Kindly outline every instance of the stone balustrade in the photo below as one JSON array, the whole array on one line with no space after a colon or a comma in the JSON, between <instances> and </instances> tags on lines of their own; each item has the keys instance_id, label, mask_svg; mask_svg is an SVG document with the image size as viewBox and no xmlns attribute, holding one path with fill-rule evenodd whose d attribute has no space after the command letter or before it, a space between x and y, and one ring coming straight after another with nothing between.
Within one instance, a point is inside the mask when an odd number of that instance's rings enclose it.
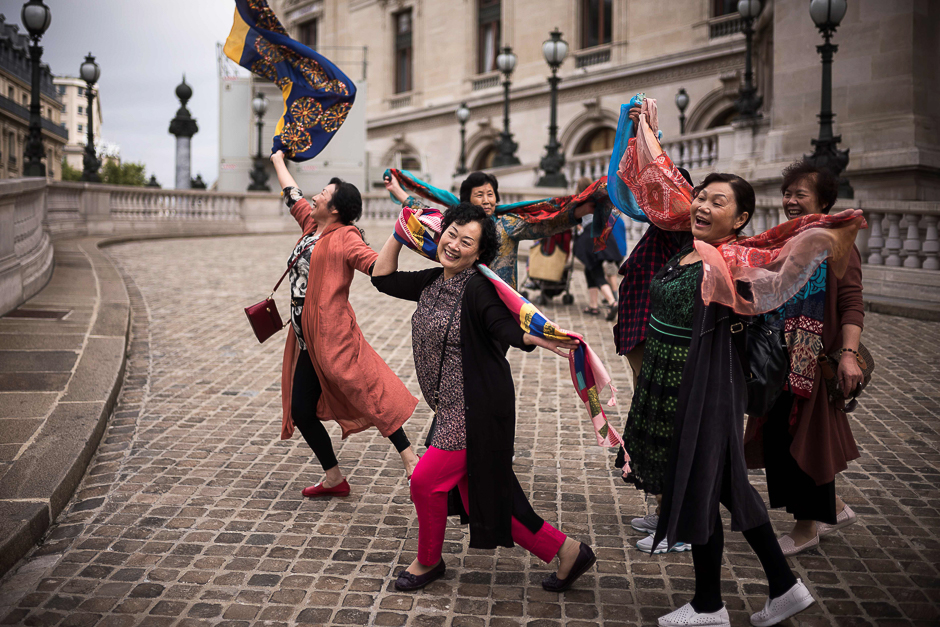
<instances>
[{"instance_id":1,"label":"stone balustrade","mask_svg":"<svg viewBox=\"0 0 940 627\"><path fill-rule=\"evenodd\" d=\"M8 179L0 182L0 316L39 292L51 276L53 268L53 251L50 235L42 228L45 209L46 183L45 179Z\"/></svg>"},{"instance_id":2,"label":"stone balustrade","mask_svg":"<svg viewBox=\"0 0 940 627\"><path fill-rule=\"evenodd\" d=\"M719 152L720 136L725 129L710 129L704 131L682 135L674 138L664 138L662 148L670 157L677 166L690 170L696 170L702 168L711 168L719 159Z\"/></svg>"},{"instance_id":3,"label":"stone balustrade","mask_svg":"<svg viewBox=\"0 0 940 627\"><path fill-rule=\"evenodd\" d=\"M585 176L591 179L592 181L607 175L608 168L612 153L609 151L605 151L572 156L566 158L566 162L564 166L564 172L569 184L574 185L580 177Z\"/></svg>"}]
</instances>

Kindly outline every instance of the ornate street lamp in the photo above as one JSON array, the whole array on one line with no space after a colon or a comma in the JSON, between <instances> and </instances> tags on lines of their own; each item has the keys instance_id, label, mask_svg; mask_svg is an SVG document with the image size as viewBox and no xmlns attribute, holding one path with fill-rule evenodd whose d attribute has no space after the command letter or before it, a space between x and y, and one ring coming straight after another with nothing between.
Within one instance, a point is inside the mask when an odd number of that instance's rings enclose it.
<instances>
[{"instance_id":1,"label":"ornate street lamp","mask_svg":"<svg viewBox=\"0 0 940 627\"><path fill-rule=\"evenodd\" d=\"M24 175L42 177L46 176L46 169L42 161L44 150L42 144L40 92L41 71L40 64L43 48L39 46L40 39L51 23L51 10L40 0L31 0L22 7L21 18L32 40L30 48L31 62L31 95L29 129L29 133L24 152Z\"/></svg>"},{"instance_id":2,"label":"ornate street lamp","mask_svg":"<svg viewBox=\"0 0 940 627\"><path fill-rule=\"evenodd\" d=\"M567 187L567 179L561 170L565 162L564 155L560 151L560 145L557 139L557 89L560 79L557 75L557 71L567 55L569 46L562 38L562 34L557 28L550 33L550 38L543 43L542 48L543 54L553 74L548 79L550 86L550 113L549 142L546 147L547 152L540 162L540 166L545 173L538 181L537 186L556 187Z\"/></svg>"},{"instance_id":3,"label":"ornate street lamp","mask_svg":"<svg viewBox=\"0 0 940 627\"><path fill-rule=\"evenodd\" d=\"M806 155L805 159L818 167L828 168L835 176L839 177L839 197L854 198L854 191L846 178L839 175L847 168L849 160L849 149L839 150L836 145L841 141L841 135L837 136L833 134L833 119L835 115L832 111L831 93L832 89L832 66L833 56L839 47L829 41L839 25L847 10L847 0L812 0L810 4L810 13L811 17L824 38L824 44L817 46L817 50L822 56L822 67L821 110L819 116L820 129L818 139L810 140L815 149L811 155Z\"/></svg>"},{"instance_id":4,"label":"ornate street lamp","mask_svg":"<svg viewBox=\"0 0 940 627\"><path fill-rule=\"evenodd\" d=\"M738 0L738 11L743 21L743 29L746 39L746 63L744 83L739 92L739 96L735 104L741 118L754 118L760 116L757 112L762 103L762 97L756 96L756 88L753 83L752 56L753 22L759 15L761 11L761 0Z\"/></svg>"},{"instance_id":5,"label":"ornate street lamp","mask_svg":"<svg viewBox=\"0 0 940 627\"><path fill-rule=\"evenodd\" d=\"M96 155L93 132L93 105L94 91L92 86L96 84L100 76L100 69L95 61L95 57L89 53L80 67L80 78L86 82L87 108L87 137L83 160L83 172L81 176L81 181L92 182L100 182L100 177L98 173L101 163Z\"/></svg>"},{"instance_id":6,"label":"ornate street lamp","mask_svg":"<svg viewBox=\"0 0 940 627\"><path fill-rule=\"evenodd\" d=\"M517 58L510 46L504 46L496 60L498 69L504 76L504 119L503 128L498 146L498 151L493 160L493 166L497 167L513 165L518 165L520 161L515 154L518 144L513 141L509 128L510 88L510 77L516 64Z\"/></svg>"},{"instance_id":7,"label":"ornate street lamp","mask_svg":"<svg viewBox=\"0 0 940 627\"><path fill-rule=\"evenodd\" d=\"M684 113L690 101L688 94L684 88L680 88L675 98L676 105L679 111L680 135L685 134L685 128L686 118Z\"/></svg>"},{"instance_id":8,"label":"ornate street lamp","mask_svg":"<svg viewBox=\"0 0 940 627\"><path fill-rule=\"evenodd\" d=\"M257 152L254 161L254 166L250 174L252 182L248 187L248 191L271 191L267 182L268 176L265 170L265 160L262 154L262 143L263 117L267 108L267 100L261 92L258 92L252 101L251 105L253 110L257 117L257 131L258 135L257 148Z\"/></svg>"},{"instance_id":9,"label":"ornate street lamp","mask_svg":"<svg viewBox=\"0 0 940 627\"><path fill-rule=\"evenodd\" d=\"M455 174L459 176L467 173L466 163L465 142L465 125L469 118L471 113L466 104L462 102L458 107L455 113L460 126L460 158L458 167Z\"/></svg>"}]
</instances>

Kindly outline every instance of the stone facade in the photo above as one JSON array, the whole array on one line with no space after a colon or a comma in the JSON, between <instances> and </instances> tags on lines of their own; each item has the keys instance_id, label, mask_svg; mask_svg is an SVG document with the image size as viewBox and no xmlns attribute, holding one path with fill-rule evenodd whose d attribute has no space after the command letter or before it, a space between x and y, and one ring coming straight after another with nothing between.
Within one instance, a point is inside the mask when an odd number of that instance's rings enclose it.
<instances>
[{"instance_id":1,"label":"stone facade","mask_svg":"<svg viewBox=\"0 0 940 627\"><path fill-rule=\"evenodd\" d=\"M548 69L540 45L557 26L571 49L560 71L558 123L565 156L571 164L581 164L589 153L607 151L620 106L640 90L659 101L661 126L666 140L680 138L675 94L683 87L690 96L685 133L708 139L693 148L718 152L694 164L693 175L728 166L754 183L760 193L772 193L782 167L812 150L810 139L818 134L816 116L820 108L821 64L816 48L822 41L803 0L767 0L755 25L755 75L764 115L758 126L735 129L730 123L745 62L745 43L738 14L715 15L727 3L714 0L612 1L608 42L588 47L583 3L560 0L502 0L498 5L502 44L511 45L518 58L511 87L511 126L522 165L496 170L506 185L532 186L548 135L549 111ZM440 185L451 185L461 150L455 108L464 100L472 111L467 127L467 164L470 169L486 166L502 123L502 85L498 71L480 72L481 20L487 0L272 0L271 4L294 37L313 38L323 51L338 46L368 46L368 155L372 185L378 185L383 168L402 163ZM859 198L940 200L940 80L935 33L940 32L940 5L933 2L889 2L860 0L851 3L833 42L840 46L833 65L835 126L851 156L847 173ZM396 84L396 55L408 41L412 78L409 85ZM397 15L410 10L410 33L396 33ZM598 165L570 169L570 173L598 174Z\"/></svg>"},{"instance_id":2,"label":"stone facade","mask_svg":"<svg viewBox=\"0 0 940 627\"><path fill-rule=\"evenodd\" d=\"M61 109L61 123L68 133L69 140L64 149L65 153L65 159L71 167L81 171L84 167L83 160L84 152L87 141L87 128L88 120L86 82L79 78L63 76L54 78L53 82L56 87L58 95L62 102ZM100 158L102 119L100 102L101 94L97 84L93 86L94 92L94 97L92 110L94 143L99 153Z\"/></svg>"},{"instance_id":3,"label":"stone facade","mask_svg":"<svg viewBox=\"0 0 940 627\"><path fill-rule=\"evenodd\" d=\"M6 18L0 13L0 179L23 177L24 152L29 132L29 111L31 95L31 63L29 49L30 41L27 35L19 32L19 25L7 23ZM57 180L61 179L61 164L68 135L67 130L61 126L61 103L54 88L52 74L44 62L41 66L40 99L43 139L47 177Z\"/></svg>"}]
</instances>

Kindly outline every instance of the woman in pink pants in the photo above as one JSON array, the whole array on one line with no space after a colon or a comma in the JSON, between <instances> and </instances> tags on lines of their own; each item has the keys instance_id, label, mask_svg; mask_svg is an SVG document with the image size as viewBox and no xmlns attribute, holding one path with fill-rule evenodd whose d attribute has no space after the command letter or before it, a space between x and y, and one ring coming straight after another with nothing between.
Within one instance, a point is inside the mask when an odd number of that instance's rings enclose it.
<instances>
[{"instance_id":1,"label":"woman in pink pants","mask_svg":"<svg viewBox=\"0 0 940 627\"><path fill-rule=\"evenodd\" d=\"M475 267L474 262L488 263L497 255L498 243L495 224L480 208L465 202L445 212L437 253L443 267L415 272L397 272L401 244L391 236L383 248L373 270L373 283L381 292L418 303L412 322L412 338L418 380L425 398L436 413L426 453L420 460L411 479L411 492L419 523L419 548L417 557L396 579L397 590L417 590L444 575L445 565L441 556L447 516L460 514L462 523L470 522L470 548L513 547L515 542L546 562L559 557L559 569L543 580L543 588L552 591L566 591L597 559L589 546L571 539L534 513L511 467L515 422L515 395L511 371L505 355L509 345L530 352L537 345L565 356L577 343L550 341L524 333L497 295L495 288Z\"/></svg>"}]
</instances>

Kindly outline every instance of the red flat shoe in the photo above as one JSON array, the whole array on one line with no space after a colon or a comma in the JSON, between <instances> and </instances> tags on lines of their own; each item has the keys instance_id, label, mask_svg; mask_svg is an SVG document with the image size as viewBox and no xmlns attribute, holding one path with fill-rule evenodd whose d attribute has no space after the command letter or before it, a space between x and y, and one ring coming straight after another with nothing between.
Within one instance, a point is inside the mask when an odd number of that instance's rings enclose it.
<instances>
[{"instance_id":1,"label":"red flat shoe","mask_svg":"<svg viewBox=\"0 0 940 627\"><path fill-rule=\"evenodd\" d=\"M301 494L305 497L332 496L344 497L350 495L350 486L345 478L341 483L333 487L328 488L323 486L321 482L303 489Z\"/></svg>"}]
</instances>

